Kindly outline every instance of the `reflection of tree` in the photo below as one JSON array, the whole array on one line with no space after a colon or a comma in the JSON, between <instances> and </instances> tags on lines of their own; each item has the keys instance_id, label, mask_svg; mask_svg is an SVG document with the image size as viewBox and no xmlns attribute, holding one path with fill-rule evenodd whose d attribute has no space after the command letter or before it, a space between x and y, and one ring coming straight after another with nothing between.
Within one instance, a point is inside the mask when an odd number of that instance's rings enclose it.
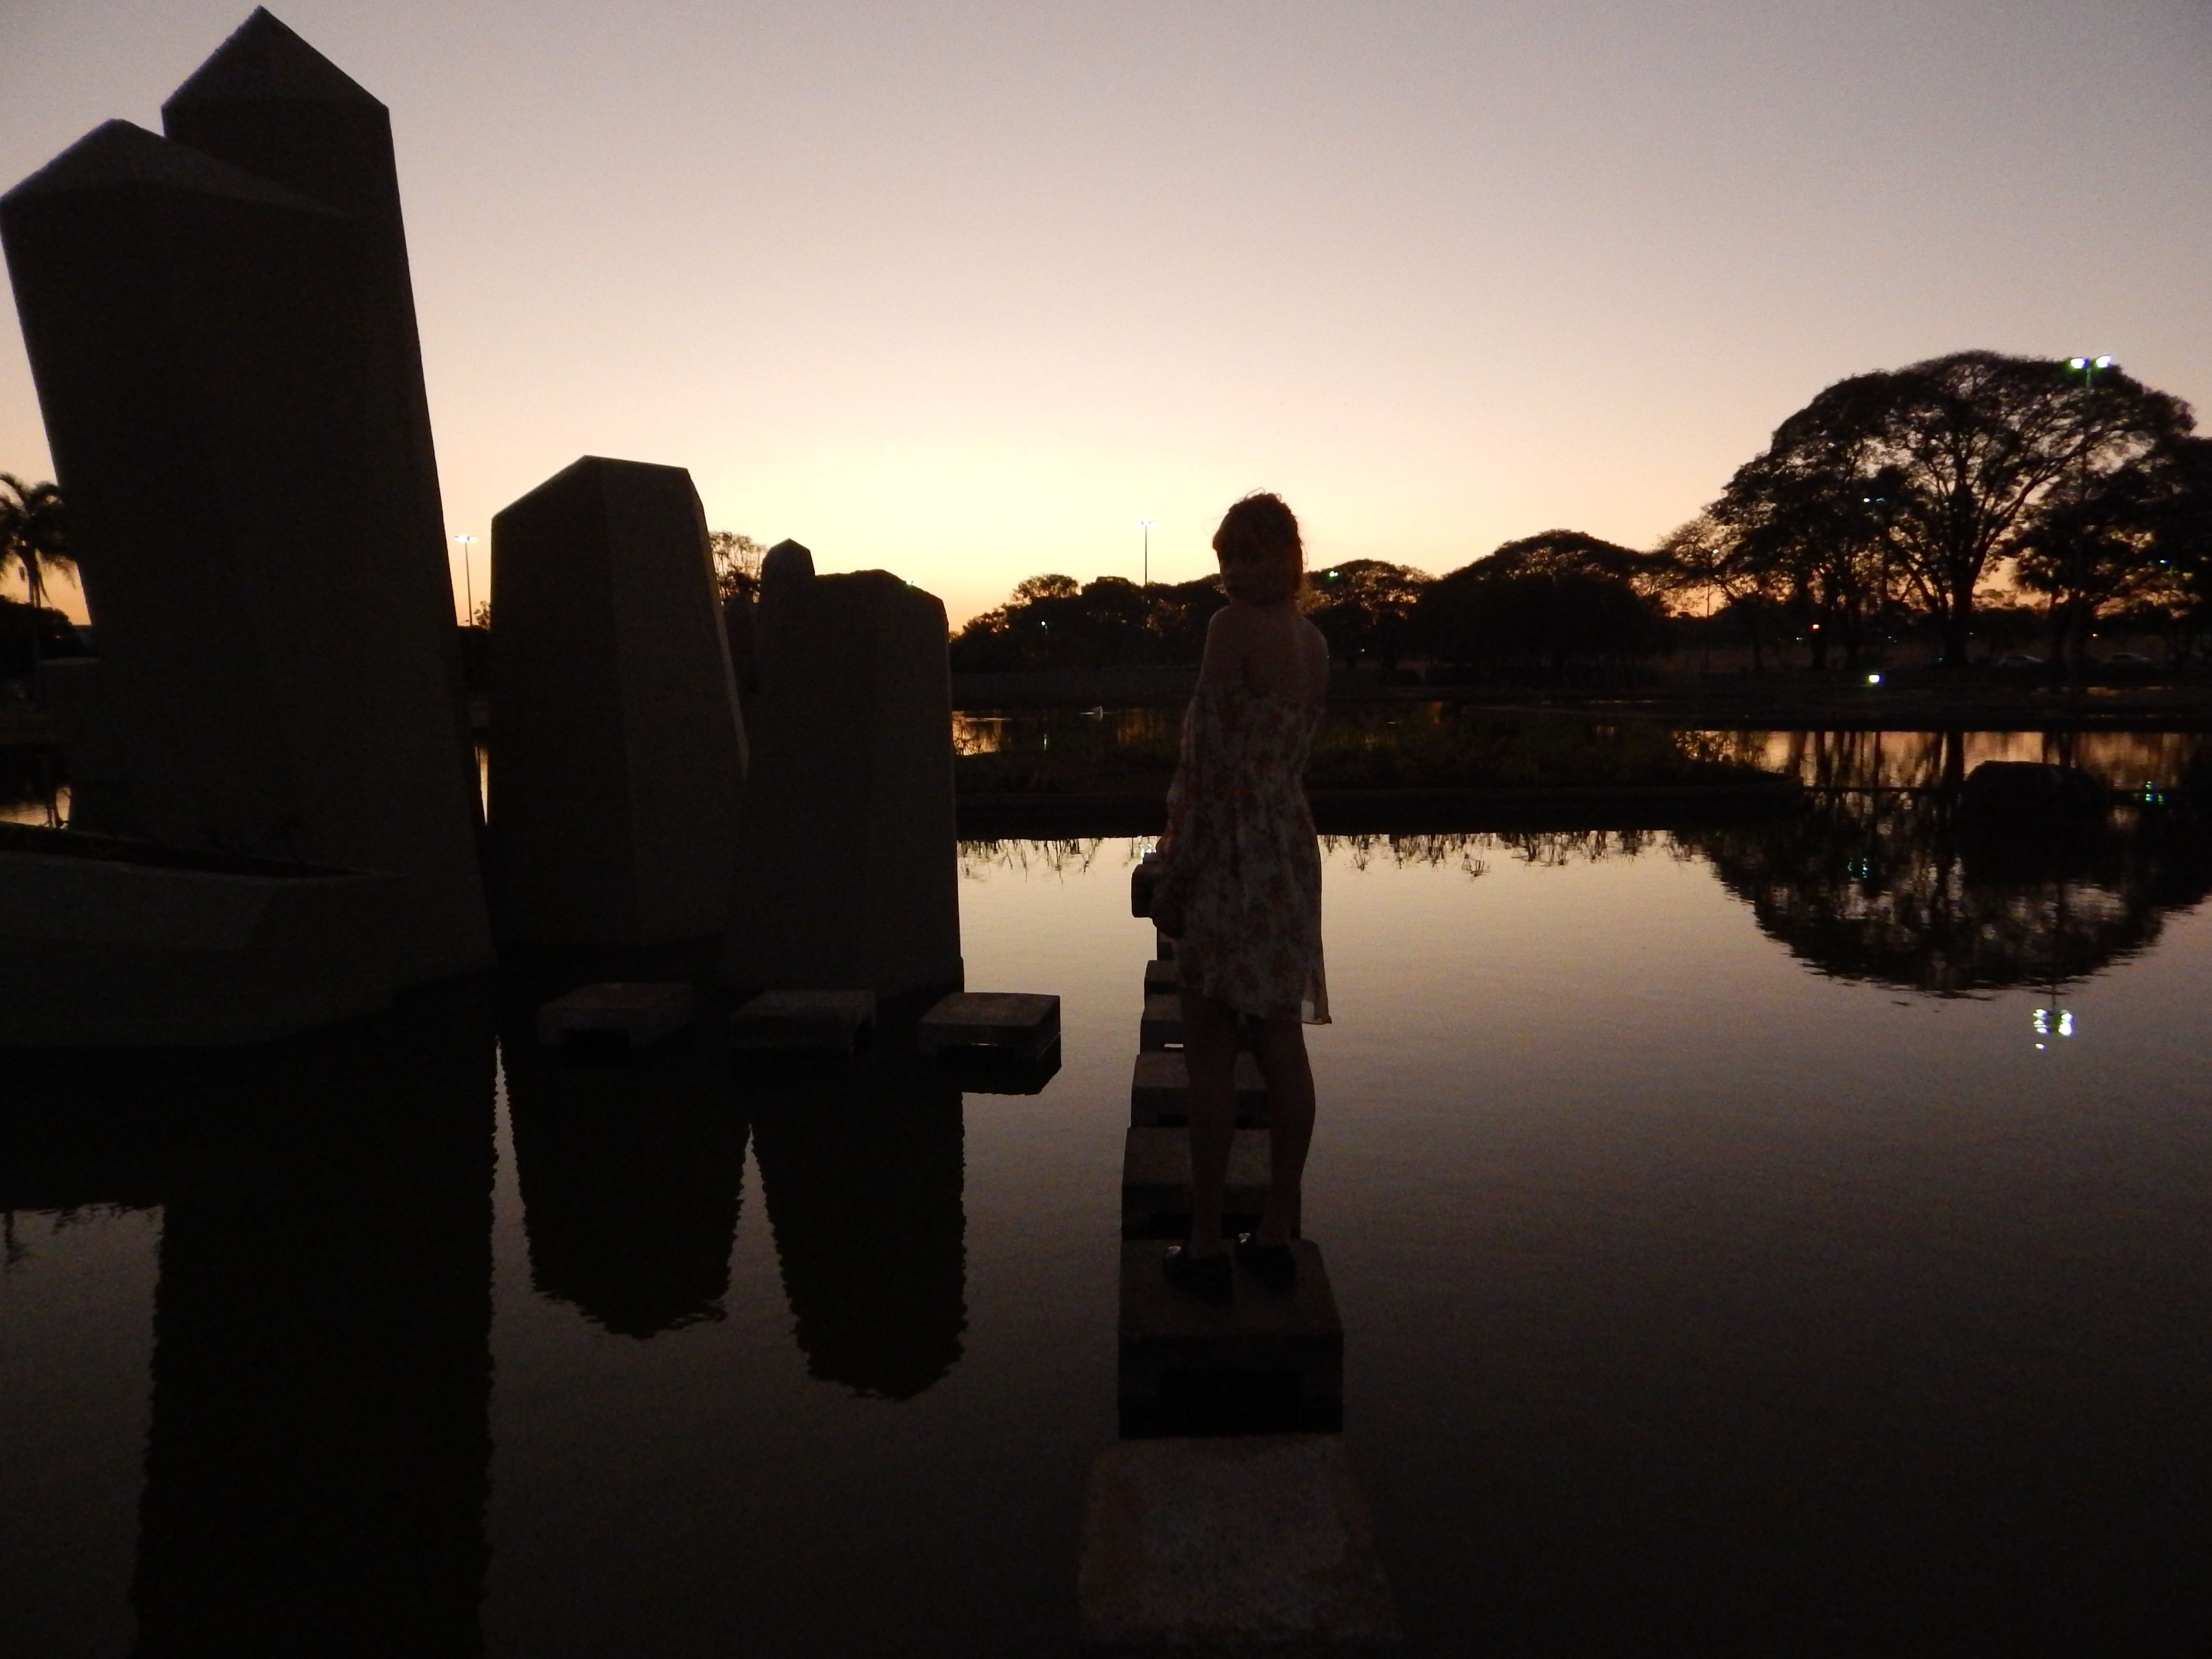
<instances>
[{"instance_id":1,"label":"reflection of tree","mask_svg":"<svg viewBox=\"0 0 2212 1659\"><path fill-rule=\"evenodd\" d=\"M1710 859L1724 887L1752 906L1760 927L1823 974L1951 995L2085 977L2152 944L2169 912L2198 903L2212 888L2212 866L2200 825L2162 813L2121 814L2112 823L2078 831L1978 831L1957 823L1946 798L1843 793L1784 820L1683 832L1680 841Z\"/></svg>"},{"instance_id":2,"label":"reflection of tree","mask_svg":"<svg viewBox=\"0 0 2212 1659\"><path fill-rule=\"evenodd\" d=\"M902 1400L920 1394L942 1377L961 1358L965 1320L963 1105L957 1088L881 1052L854 1066L766 1067L740 1082L795 1332L813 1376L845 1384L860 1393Z\"/></svg>"},{"instance_id":3,"label":"reflection of tree","mask_svg":"<svg viewBox=\"0 0 2212 1659\"><path fill-rule=\"evenodd\" d=\"M1024 875L1035 873L1062 877L1088 873L1105 847L1109 837L1049 839L1005 838L961 841L958 847L963 879L975 880L994 869ZM1120 837L1127 851L1123 864L1133 864L1142 852L1136 842Z\"/></svg>"}]
</instances>

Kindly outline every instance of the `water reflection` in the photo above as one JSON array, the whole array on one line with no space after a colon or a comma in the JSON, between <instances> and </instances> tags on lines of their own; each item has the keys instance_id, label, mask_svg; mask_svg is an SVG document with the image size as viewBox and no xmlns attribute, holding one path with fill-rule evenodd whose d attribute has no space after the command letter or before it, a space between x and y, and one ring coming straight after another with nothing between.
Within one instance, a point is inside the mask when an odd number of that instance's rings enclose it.
<instances>
[{"instance_id":1,"label":"water reflection","mask_svg":"<svg viewBox=\"0 0 2212 1659\"><path fill-rule=\"evenodd\" d=\"M957 1085L896 1054L887 1040L875 1055L848 1065L756 1065L740 1075L739 1089L752 1123L755 1152L796 1335L812 1376L869 1395L908 1400L932 1386L960 1361L966 1324L963 1101Z\"/></svg>"},{"instance_id":2,"label":"water reflection","mask_svg":"<svg viewBox=\"0 0 2212 1659\"><path fill-rule=\"evenodd\" d=\"M1774 823L1686 831L1680 839L1708 859L1728 890L1750 905L1762 929L1822 974L1949 996L2082 979L2142 950L2157 939L2167 915L2197 905L2212 889L2212 860L2201 823L2172 812L2129 809L2075 832L1996 833L1959 823L1947 799L1855 793L1838 796Z\"/></svg>"},{"instance_id":3,"label":"water reflection","mask_svg":"<svg viewBox=\"0 0 2212 1659\"><path fill-rule=\"evenodd\" d=\"M2212 735L2179 732L1977 731L1709 731L1682 734L1716 758L1747 762L1818 788L1925 789L1954 786L1984 761L2039 762L2077 767L2115 788L2172 787L2193 774L2212 769Z\"/></svg>"},{"instance_id":4,"label":"water reflection","mask_svg":"<svg viewBox=\"0 0 2212 1659\"><path fill-rule=\"evenodd\" d=\"M531 997L511 1000L502 1021L501 1053L533 1287L541 1294L570 1303L606 1330L639 1339L721 1316L738 1215L746 1129L729 1095L726 1062L697 1028L637 1055L599 1063L537 1046Z\"/></svg>"},{"instance_id":5,"label":"water reflection","mask_svg":"<svg viewBox=\"0 0 2212 1659\"><path fill-rule=\"evenodd\" d=\"M413 1005L389 1019L216 1062L167 1063L161 1105L191 1121L174 1139L163 1181L166 1210L155 1304L151 1419L134 1592L142 1654L471 1654L481 1650L477 1607L488 1552L482 1520L489 1480L493 1066L489 1006L465 994Z\"/></svg>"}]
</instances>

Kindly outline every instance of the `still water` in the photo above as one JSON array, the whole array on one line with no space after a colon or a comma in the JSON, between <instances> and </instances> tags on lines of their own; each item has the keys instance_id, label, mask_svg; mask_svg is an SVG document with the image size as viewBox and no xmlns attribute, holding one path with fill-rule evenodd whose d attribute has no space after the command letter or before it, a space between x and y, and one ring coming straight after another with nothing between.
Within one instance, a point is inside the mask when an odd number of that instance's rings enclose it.
<instances>
[{"instance_id":1,"label":"still water","mask_svg":"<svg viewBox=\"0 0 2212 1659\"><path fill-rule=\"evenodd\" d=\"M1322 1104L1306 1208L1345 1314L1346 1434L1375 1511L1416 1654L2154 1654L2202 1651L2212 1504L2212 1097L2203 1042L2212 981L2212 862L2200 830L2144 808L2069 843L1990 846L1952 827L1939 805L1863 796L1776 823L1690 832L1338 840L1326 854L1327 949L1336 1024L1310 1033ZM977 843L963 850L969 984L1062 995L1065 1066L1039 1095L968 1094L885 1055L847 1073L737 1073L707 1043L613 1068L550 1061L526 1042L536 985L422 1003L386 1022L242 1059L17 1066L0 1121L0 1653L931 1654L1069 1653L1084 1471L1113 1437L1118 1164L1150 930L1126 915L1130 842Z\"/></svg>"}]
</instances>

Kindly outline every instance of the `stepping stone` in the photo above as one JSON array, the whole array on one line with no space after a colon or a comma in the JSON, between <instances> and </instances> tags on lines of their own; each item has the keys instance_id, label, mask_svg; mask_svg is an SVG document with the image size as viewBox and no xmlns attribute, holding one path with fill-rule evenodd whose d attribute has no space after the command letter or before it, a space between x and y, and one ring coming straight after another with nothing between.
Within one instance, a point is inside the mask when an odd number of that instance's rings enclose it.
<instances>
[{"instance_id":1,"label":"stepping stone","mask_svg":"<svg viewBox=\"0 0 2212 1659\"><path fill-rule=\"evenodd\" d=\"M1376 1546L1372 1519L1340 1437L1334 1434L1148 1440L1121 1443L1096 1457L1087 1486L1078 1584L1080 1642L1089 1655L1216 1654L1347 1655L1396 1647L1401 1627Z\"/></svg>"},{"instance_id":2,"label":"stepping stone","mask_svg":"<svg viewBox=\"0 0 2212 1659\"><path fill-rule=\"evenodd\" d=\"M734 1048L763 1051L822 1051L852 1054L873 1030L875 1014L875 994L866 990L784 990L765 992L745 1004L731 1017L731 1038Z\"/></svg>"},{"instance_id":3,"label":"stepping stone","mask_svg":"<svg viewBox=\"0 0 2212 1659\"><path fill-rule=\"evenodd\" d=\"M958 992L943 998L921 1017L916 1029L916 1048L926 1055L961 1048L986 1048L1031 1057L1040 1056L1060 1042L1060 1000L1055 995L1003 993Z\"/></svg>"},{"instance_id":4,"label":"stepping stone","mask_svg":"<svg viewBox=\"0 0 2212 1659\"><path fill-rule=\"evenodd\" d=\"M1147 853L1132 870L1130 884L1131 915L1139 918L1148 917L1164 866L1156 853Z\"/></svg>"},{"instance_id":5,"label":"stepping stone","mask_svg":"<svg viewBox=\"0 0 2212 1659\"><path fill-rule=\"evenodd\" d=\"M695 1014L694 992L689 984L604 982L582 987L544 1005L537 1017L538 1038L542 1046L622 1050L643 1048L690 1024Z\"/></svg>"},{"instance_id":6,"label":"stepping stone","mask_svg":"<svg viewBox=\"0 0 2212 1659\"><path fill-rule=\"evenodd\" d=\"M1175 960L1156 958L1146 964L1144 980L1144 988L1146 994L1176 993L1179 988L1179 970Z\"/></svg>"},{"instance_id":7,"label":"stepping stone","mask_svg":"<svg viewBox=\"0 0 2212 1659\"><path fill-rule=\"evenodd\" d=\"M1188 1119L1188 1077L1187 1055L1180 1049L1142 1052L1136 1055L1131 1089L1131 1124L1136 1127L1187 1126ZM1241 1052L1237 1058L1233 1078L1236 1123L1241 1127L1265 1127L1267 1121L1267 1104L1264 1082L1253 1055Z\"/></svg>"},{"instance_id":8,"label":"stepping stone","mask_svg":"<svg viewBox=\"0 0 2212 1659\"><path fill-rule=\"evenodd\" d=\"M1156 957L1160 960L1171 962L1176 960L1176 940L1172 937L1156 928Z\"/></svg>"},{"instance_id":9,"label":"stepping stone","mask_svg":"<svg viewBox=\"0 0 2212 1659\"><path fill-rule=\"evenodd\" d=\"M1188 1128L1132 1127L1126 1132L1121 1196L1123 1239L1181 1239L1188 1233L1191 1212L1191 1165ZM1256 1228L1271 1182L1270 1137L1265 1129L1234 1131L1224 1200L1224 1231L1231 1234Z\"/></svg>"},{"instance_id":10,"label":"stepping stone","mask_svg":"<svg viewBox=\"0 0 2212 1659\"><path fill-rule=\"evenodd\" d=\"M1240 1266L1234 1268L1231 1304L1217 1307L1168 1285L1161 1270L1166 1245L1158 1241L1125 1240L1121 1244L1118 1388L1121 1434L1126 1437L1192 1433L1332 1432L1342 1427L1342 1339L1341 1323L1317 1244L1297 1240L1297 1284L1290 1292L1273 1291Z\"/></svg>"},{"instance_id":11,"label":"stepping stone","mask_svg":"<svg viewBox=\"0 0 2212 1659\"><path fill-rule=\"evenodd\" d=\"M1183 1046L1182 1001L1179 993L1148 994L1145 999L1139 1033L1140 1048L1148 1052ZM1240 1052L1249 1049L1249 1033L1241 1021L1238 1027L1237 1042Z\"/></svg>"}]
</instances>

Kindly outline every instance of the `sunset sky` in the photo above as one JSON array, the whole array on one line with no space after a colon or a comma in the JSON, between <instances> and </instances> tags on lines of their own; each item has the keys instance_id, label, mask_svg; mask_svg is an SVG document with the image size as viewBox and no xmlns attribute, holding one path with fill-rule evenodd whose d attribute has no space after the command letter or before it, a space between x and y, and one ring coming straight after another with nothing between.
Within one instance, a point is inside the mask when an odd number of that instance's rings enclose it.
<instances>
[{"instance_id":1,"label":"sunset sky","mask_svg":"<svg viewBox=\"0 0 2212 1659\"><path fill-rule=\"evenodd\" d=\"M957 622L1038 571L1139 575L1142 518L1158 580L1203 574L1212 522L1237 495L1276 488L1301 512L1316 560L1377 556L1442 572L1515 537L1562 525L1644 545L1707 501L1778 422L1836 377L1971 346L2032 354L2112 353L2136 376L2212 410L2212 6L2204 0L1525 0L869 4L486 0L284 0L271 9L392 107L449 531L485 536L495 511L586 452L688 466L715 527L807 542L823 570L886 567L941 595ZM0 0L0 189L112 116L159 130L158 105L250 11L248 0ZM49 460L11 307L0 332L0 470L46 477Z\"/></svg>"}]
</instances>

